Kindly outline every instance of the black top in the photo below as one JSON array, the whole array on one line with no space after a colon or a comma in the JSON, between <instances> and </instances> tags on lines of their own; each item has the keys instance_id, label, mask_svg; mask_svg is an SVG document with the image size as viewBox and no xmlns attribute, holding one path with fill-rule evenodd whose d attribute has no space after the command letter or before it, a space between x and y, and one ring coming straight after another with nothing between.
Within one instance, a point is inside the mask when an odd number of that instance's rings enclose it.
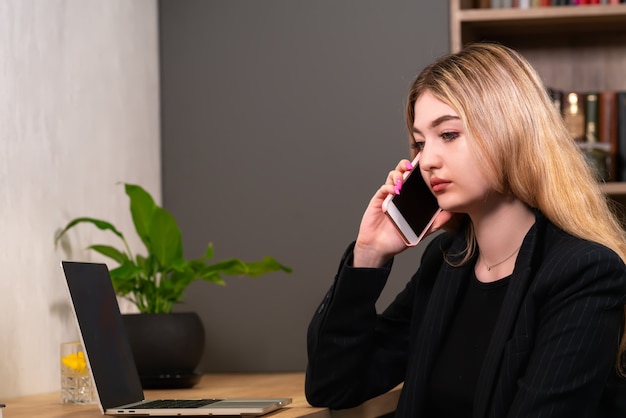
<instances>
[{"instance_id":1,"label":"black top","mask_svg":"<svg viewBox=\"0 0 626 418\"><path fill-rule=\"evenodd\" d=\"M451 323L450 329L435 363L428 388L427 405L428 417L455 417L464 418L472 416L475 389L484 358L501 308L510 276L494 282L488 283L479 282L473 273L472 277Z\"/></svg>"}]
</instances>

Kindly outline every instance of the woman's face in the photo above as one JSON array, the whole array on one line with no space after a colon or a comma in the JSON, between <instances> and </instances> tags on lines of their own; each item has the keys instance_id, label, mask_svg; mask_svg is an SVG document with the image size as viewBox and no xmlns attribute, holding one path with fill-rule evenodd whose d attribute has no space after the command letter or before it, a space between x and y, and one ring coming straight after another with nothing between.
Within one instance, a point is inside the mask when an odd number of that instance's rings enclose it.
<instances>
[{"instance_id":1,"label":"woman's face","mask_svg":"<svg viewBox=\"0 0 626 418\"><path fill-rule=\"evenodd\" d=\"M491 189L489 184L479 168L480 163L470 151L468 138L458 114L449 106L434 97L429 91L424 91L416 101L414 110L415 118L413 126L413 137L417 151L421 152L419 162L421 173L424 179L438 199L439 204L442 209L453 212L471 214L477 211L483 211L487 209Z\"/></svg>"}]
</instances>

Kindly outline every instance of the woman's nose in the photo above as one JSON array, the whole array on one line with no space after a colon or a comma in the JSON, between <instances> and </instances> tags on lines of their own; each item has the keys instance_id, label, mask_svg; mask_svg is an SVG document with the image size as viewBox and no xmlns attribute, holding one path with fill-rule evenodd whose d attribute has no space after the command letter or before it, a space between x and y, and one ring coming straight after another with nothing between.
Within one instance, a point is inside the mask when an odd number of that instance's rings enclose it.
<instances>
[{"instance_id":1,"label":"woman's nose","mask_svg":"<svg viewBox=\"0 0 626 418\"><path fill-rule=\"evenodd\" d=\"M430 143L425 143L420 153L419 164L422 170L427 171L431 169L436 166L437 162L437 157L436 150L433 148L434 144Z\"/></svg>"}]
</instances>

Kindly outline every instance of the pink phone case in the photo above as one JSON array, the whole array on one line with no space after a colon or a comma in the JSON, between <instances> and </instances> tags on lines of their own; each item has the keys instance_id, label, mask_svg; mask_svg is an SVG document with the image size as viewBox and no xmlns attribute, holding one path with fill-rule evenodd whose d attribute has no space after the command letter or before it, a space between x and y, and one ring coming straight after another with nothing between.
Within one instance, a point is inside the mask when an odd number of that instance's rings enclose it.
<instances>
[{"instance_id":1,"label":"pink phone case","mask_svg":"<svg viewBox=\"0 0 626 418\"><path fill-rule=\"evenodd\" d=\"M434 212L420 231L413 230L399 209L395 205L391 203L396 195L394 194L390 194L384 199L382 206L383 211L393 223L402 238L407 246L415 246L421 241L439 213L441 212L441 208L436 208L436 199L431 204L431 206L434 202L435 207L432 208ZM417 169L419 161L419 153L412 162L413 167ZM413 171L406 171L403 176L405 180Z\"/></svg>"}]
</instances>

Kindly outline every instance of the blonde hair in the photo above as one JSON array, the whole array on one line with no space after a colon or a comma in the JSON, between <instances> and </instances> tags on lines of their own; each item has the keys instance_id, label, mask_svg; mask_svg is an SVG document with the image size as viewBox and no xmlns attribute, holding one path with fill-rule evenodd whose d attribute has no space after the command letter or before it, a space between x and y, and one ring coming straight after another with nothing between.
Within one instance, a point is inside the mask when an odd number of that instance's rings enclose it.
<instances>
[{"instance_id":1,"label":"blonde hair","mask_svg":"<svg viewBox=\"0 0 626 418\"><path fill-rule=\"evenodd\" d=\"M613 202L601 190L593 171L565 127L563 119L550 98L546 88L535 70L519 53L502 45L476 42L457 53L444 56L424 69L413 83L409 93L405 119L411 132L415 116L414 111L415 102L425 90L457 111L472 142L471 150L481 162L485 177L491 180L493 189L504 194L512 194L530 207L539 209L552 223L574 236L601 244L613 250L626 262L626 234L614 211ZM470 230L466 259L471 257L476 247L475 238ZM620 352L626 351L626 332L620 345Z\"/></svg>"}]
</instances>

